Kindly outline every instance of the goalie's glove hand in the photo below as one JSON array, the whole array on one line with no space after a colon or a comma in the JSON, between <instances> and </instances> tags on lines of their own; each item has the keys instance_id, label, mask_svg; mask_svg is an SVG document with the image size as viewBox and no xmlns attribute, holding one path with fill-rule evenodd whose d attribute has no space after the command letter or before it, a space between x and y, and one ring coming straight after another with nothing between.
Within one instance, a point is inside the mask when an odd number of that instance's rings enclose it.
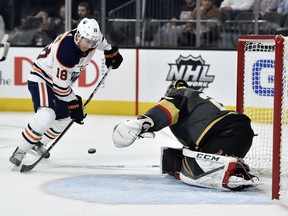
<instances>
[{"instance_id":1,"label":"goalie's glove hand","mask_svg":"<svg viewBox=\"0 0 288 216\"><path fill-rule=\"evenodd\" d=\"M80 124L84 124L83 119L87 116L84 113L82 106L82 98L76 94L77 100L75 100L68 102L68 108L70 112L70 116L76 123Z\"/></svg>"},{"instance_id":2,"label":"goalie's glove hand","mask_svg":"<svg viewBox=\"0 0 288 216\"><path fill-rule=\"evenodd\" d=\"M115 146L119 148L127 147L134 143L134 141L138 138L154 138L155 134L152 132L148 132L149 127L153 127L154 123L152 119L146 116L140 116L138 119L134 120L130 120L120 123L115 126L112 134L112 138Z\"/></svg>"},{"instance_id":3,"label":"goalie's glove hand","mask_svg":"<svg viewBox=\"0 0 288 216\"><path fill-rule=\"evenodd\" d=\"M122 63L123 59L122 55L120 54L117 46L113 46L111 50L105 50L104 52L105 60L105 64L107 67L108 69L111 65L112 69L117 69L120 65Z\"/></svg>"}]
</instances>

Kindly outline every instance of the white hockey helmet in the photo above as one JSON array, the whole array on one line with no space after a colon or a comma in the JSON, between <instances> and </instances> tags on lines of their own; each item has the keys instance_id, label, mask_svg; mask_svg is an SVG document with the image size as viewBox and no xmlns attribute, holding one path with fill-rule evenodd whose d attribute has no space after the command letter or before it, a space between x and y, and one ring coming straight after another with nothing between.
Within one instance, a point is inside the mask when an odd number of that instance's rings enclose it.
<instances>
[{"instance_id":1,"label":"white hockey helmet","mask_svg":"<svg viewBox=\"0 0 288 216\"><path fill-rule=\"evenodd\" d=\"M79 38L75 41L77 45L82 37L83 37L96 42L96 45L101 39L102 33L100 32L100 28L98 22L94 19L83 18L78 25L77 28L76 35L77 33L79 34Z\"/></svg>"}]
</instances>

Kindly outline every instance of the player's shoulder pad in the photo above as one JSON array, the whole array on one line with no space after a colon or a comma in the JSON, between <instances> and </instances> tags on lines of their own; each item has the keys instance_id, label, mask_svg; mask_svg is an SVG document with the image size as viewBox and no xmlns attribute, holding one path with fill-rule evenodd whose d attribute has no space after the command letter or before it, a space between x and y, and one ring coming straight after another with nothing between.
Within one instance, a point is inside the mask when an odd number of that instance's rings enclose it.
<instances>
[{"instance_id":1,"label":"player's shoulder pad","mask_svg":"<svg viewBox=\"0 0 288 216\"><path fill-rule=\"evenodd\" d=\"M74 41L74 37L75 33L76 32L72 31L64 37L60 42L57 51L56 56L58 61L62 66L70 68L74 67L79 61L79 60L81 57L81 53Z\"/></svg>"}]
</instances>

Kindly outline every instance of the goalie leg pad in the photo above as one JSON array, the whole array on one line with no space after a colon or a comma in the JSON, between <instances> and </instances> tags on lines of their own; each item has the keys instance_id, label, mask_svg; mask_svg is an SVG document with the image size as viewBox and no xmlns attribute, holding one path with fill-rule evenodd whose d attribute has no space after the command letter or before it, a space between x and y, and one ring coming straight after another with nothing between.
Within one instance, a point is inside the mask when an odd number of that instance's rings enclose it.
<instances>
[{"instance_id":1,"label":"goalie leg pad","mask_svg":"<svg viewBox=\"0 0 288 216\"><path fill-rule=\"evenodd\" d=\"M224 156L205 153L192 151L187 149L183 149L183 160L180 175L180 179L184 182L191 185L203 187L214 188L226 190L239 191L250 187L254 187L263 183L259 181L259 178L249 173L249 168L247 164L245 164L243 160L238 158Z\"/></svg>"},{"instance_id":2,"label":"goalie leg pad","mask_svg":"<svg viewBox=\"0 0 288 216\"><path fill-rule=\"evenodd\" d=\"M180 148L176 148L162 147L161 150L161 168L162 174L168 174L173 176L177 179L179 179L179 174L181 170L182 160L183 156L182 151L184 149Z\"/></svg>"},{"instance_id":3,"label":"goalie leg pad","mask_svg":"<svg viewBox=\"0 0 288 216\"><path fill-rule=\"evenodd\" d=\"M188 149L183 149L183 153L184 157L182 163L180 175L180 179L184 182L190 185L210 188L214 188L226 190L231 190L227 185L228 180L231 175L233 175L236 170L237 164L237 159L233 157L228 157L224 156L205 153L192 151Z\"/></svg>"}]
</instances>

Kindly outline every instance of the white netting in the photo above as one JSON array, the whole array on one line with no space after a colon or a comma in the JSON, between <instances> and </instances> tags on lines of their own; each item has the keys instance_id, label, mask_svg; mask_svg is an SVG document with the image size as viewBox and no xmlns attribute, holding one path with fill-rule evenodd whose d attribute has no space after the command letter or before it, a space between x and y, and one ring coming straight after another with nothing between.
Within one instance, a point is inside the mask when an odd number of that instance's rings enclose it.
<instances>
[{"instance_id":1,"label":"white netting","mask_svg":"<svg viewBox=\"0 0 288 216\"><path fill-rule=\"evenodd\" d=\"M271 169L272 165L272 138L273 140L272 131L273 109L273 93L272 95L273 83L272 77L274 74L274 55L275 45L270 43L269 44L265 44L257 42L247 42L245 45L245 52L244 57L245 61L244 70L244 113L248 115L252 120L252 125L254 132L259 136L254 137L253 144L245 159L252 168L261 169Z\"/></svg>"},{"instance_id":2,"label":"white netting","mask_svg":"<svg viewBox=\"0 0 288 216\"><path fill-rule=\"evenodd\" d=\"M284 56L284 69L282 79L283 86L282 101L282 106L281 121L282 119L281 135L280 156L281 154L280 161L280 192L281 196L286 196L287 199L288 197L288 69L287 71L288 63L288 37L285 37L284 45L285 49Z\"/></svg>"},{"instance_id":3,"label":"white netting","mask_svg":"<svg viewBox=\"0 0 288 216\"><path fill-rule=\"evenodd\" d=\"M243 94L244 98L244 113L248 115L252 120L252 126L256 134L259 134L253 139L253 144L249 152L245 158L245 160L251 167L260 171L272 171L273 127L274 95L275 61L275 40L264 40L258 39L251 42L245 42L244 55L244 90ZM280 157L280 192L281 196L288 196L288 130L287 126L288 120L287 108L288 108L287 72L286 68L288 65L288 39L285 37L285 46L283 56L277 56L277 58L281 58L283 59L282 63L284 67L282 80L283 86L281 119L282 123L281 132Z\"/></svg>"}]
</instances>

